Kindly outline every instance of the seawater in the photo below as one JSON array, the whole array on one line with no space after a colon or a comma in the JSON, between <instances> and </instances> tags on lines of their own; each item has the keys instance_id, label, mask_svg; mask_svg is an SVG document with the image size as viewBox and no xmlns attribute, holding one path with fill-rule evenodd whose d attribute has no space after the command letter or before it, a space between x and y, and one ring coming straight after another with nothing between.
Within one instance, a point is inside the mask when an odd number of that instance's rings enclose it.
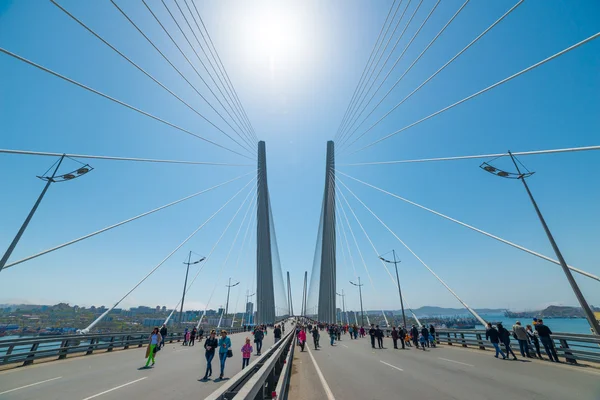
<instances>
[{"instance_id":1,"label":"seawater","mask_svg":"<svg viewBox=\"0 0 600 400\"><path fill-rule=\"evenodd\" d=\"M568 333L591 334L590 326L587 320L583 318L546 318L543 323L550 328L555 333ZM519 320L523 326L529 325L533 325L533 321L532 318L524 318L518 319L505 317L503 314L483 314L481 315L486 321L495 322L501 322L505 328L511 330L516 321ZM476 325L476 329L484 329L483 325Z\"/></svg>"}]
</instances>

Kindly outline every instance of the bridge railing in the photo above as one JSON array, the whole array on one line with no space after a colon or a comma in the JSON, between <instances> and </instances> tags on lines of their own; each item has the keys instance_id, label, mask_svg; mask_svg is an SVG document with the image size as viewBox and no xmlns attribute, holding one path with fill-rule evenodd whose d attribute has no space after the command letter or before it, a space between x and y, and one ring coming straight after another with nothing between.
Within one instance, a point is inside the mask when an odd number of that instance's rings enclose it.
<instances>
[{"instance_id":1,"label":"bridge railing","mask_svg":"<svg viewBox=\"0 0 600 400\"><path fill-rule=\"evenodd\" d=\"M23 363L23 365L30 365L36 360L45 358L64 359L69 355L80 353L84 355L89 355L99 351L111 352L115 349L121 349L138 348L148 344L149 331L142 332L131 332L105 333L81 335L66 335L31 337L7 340L0 340L0 366L13 363ZM185 338L183 332L168 333L165 339L165 343L180 342ZM242 328L226 329L230 333L236 333L243 332ZM209 328L204 330L205 334L213 328Z\"/></svg>"},{"instance_id":2,"label":"bridge railing","mask_svg":"<svg viewBox=\"0 0 600 400\"><path fill-rule=\"evenodd\" d=\"M250 365L234 376L226 383L206 398L204 400L229 400L235 398L241 400L287 399L287 394L295 341L295 327L291 326L282 339L253 361Z\"/></svg>"},{"instance_id":3,"label":"bridge railing","mask_svg":"<svg viewBox=\"0 0 600 400\"><path fill-rule=\"evenodd\" d=\"M552 337L559 358L564 358L568 363L576 364L578 360L593 363L600 363L600 336L588 334L554 333ZM436 339L438 343L450 345L455 345L463 347L475 347L483 350L494 347L490 341L486 340L485 335L485 330L465 330L441 329L436 332ZM518 352L518 342L515 340L511 340L511 344ZM547 355L543 346L540 341L540 351L543 355ZM530 345L530 353L534 353L535 349L532 342Z\"/></svg>"}]
</instances>

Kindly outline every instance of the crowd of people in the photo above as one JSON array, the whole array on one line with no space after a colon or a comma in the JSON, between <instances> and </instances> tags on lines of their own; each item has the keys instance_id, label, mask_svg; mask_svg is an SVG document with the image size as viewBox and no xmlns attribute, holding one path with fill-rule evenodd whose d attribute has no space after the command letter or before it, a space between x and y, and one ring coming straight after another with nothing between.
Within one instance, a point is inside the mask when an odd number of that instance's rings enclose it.
<instances>
[{"instance_id":1,"label":"crowd of people","mask_svg":"<svg viewBox=\"0 0 600 400\"><path fill-rule=\"evenodd\" d=\"M414 324L409 328L395 326L385 331L373 323L368 330L356 324L331 324L309 321L302 324L297 324L296 329L297 343L303 353L308 338L312 337L313 345L316 351L321 347L320 341L321 333L325 333L329 339L330 346L335 346L336 342L342 340L342 335L348 335L352 341L369 336L371 347L375 349L384 349L384 337L391 337L394 349L415 347L416 350L436 347L436 333L434 325L418 327ZM494 357L506 359L510 356L517 361L517 357L511 347L511 338L517 340L521 357L543 359L540 346L542 345L550 361L559 362L550 328L544 324L542 319L534 319L532 325L523 326L520 321L516 321L511 330L506 329L500 322L495 327L489 322L486 331L486 340L490 341L496 351ZM212 360L218 351L220 366L219 379L224 379L226 360L233 356L231 340L226 330L221 330L219 339L216 330L212 330L204 343L206 363L205 381L212 376ZM277 325L244 326L244 332L251 332L252 339L248 336L240 350L242 354L242 369L249 365L252 354L256 348L256 356L260 356L264 341L270 326L276 344L285 332L285 323ZM154 328L149 338L149 345L146 352L146 362L145 367L154 366L156 353L161 350L168 332L164 324L161 328ZM204 330L194 328L190 330L185 328L183 346L194 346L196 338L202 342Z\"/></svg>"},{"instance_id":2,"label":"crowd of people","mask_svg":"<svg viewBox=\"0 0 600 400\"><path fill-rule=\"evenodd\" d=\"M212 329L204 342L206 365L206 371L202 380L207 380L213 375L212 362L215 354L218 354L220 363L220 372L219 379L224 379L225 369L227 358L231 358L233 354L231 341L226 330L220 330L220 337L217 338L217 331ZM256 356L260 356L264 339L267 335L269 326L265 324L252 327L245 325L243 331L252 333L252 339L246 336L244 344L240 350L242 354L242 369L249 365L250 359L254 350L253 342L256 347ZM164 347L164 343L168 333L168 329L164 323L161 328L155 327L150 335L145 358L147 359L145 366L147 368L155 365L155 359L156 353ZM191 331L186 327L183 336L183 346L194 346L197 338L200 343L203 340L204 332L202 328L198 329L194 327ZM270 325L273 331L274 343L279 341L285 331L285 323L277 325Z\"/></svg>"}]
</instances>

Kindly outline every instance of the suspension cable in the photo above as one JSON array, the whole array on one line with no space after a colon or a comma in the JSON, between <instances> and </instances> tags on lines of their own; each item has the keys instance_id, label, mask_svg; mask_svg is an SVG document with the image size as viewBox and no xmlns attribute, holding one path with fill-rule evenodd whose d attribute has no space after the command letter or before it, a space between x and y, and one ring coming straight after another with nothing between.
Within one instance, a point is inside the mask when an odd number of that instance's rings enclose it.
<instances>
[{"instance_id":1,"label":"suspension cable","mask_svg":"<svg viewBox=\"0 0 600 400\"><path fill-rule=\"evenodd\" d=\"M242 192L254 179L253 178L241 189L237 192L203 223L172 251L130 290L113 305L97 318L88 326L84 329L79 331L79 333L86 334L106 316L111 311L115 308L138 287L149 277L186 243L201 229L209 222L224 208Z\"/></svg>"},{"instance_id":2,"label":"suspension cable","mask_svg":"<svg viewBox=\"0 0 600 400\"><path fill-rule=\"evenodd\" d=\"M244 164L222 163L212 162L190 161L178 160L156 159L125 157L80 154L64 153L65 157L79 158L84 159L114 160L119 161L145 162L154 163L164 163L179 164L200 165L223 166L250 167L255 166L252 164ZM33 151L6 149L0 149L0 153L22 155L47 156L59 157L63 156L63 153Z\"/></svg>"},{"instance_id":3,"label":"suspension cable","mask_svg":"<svg viewBox=\"0 0 600 400\"><path fill-rule=\"evenodd\" d=\"M221 59L208 30L193 0L190 0L194 8L203 27L207 37L210 44L208 47L210 51L211 45L214 52L213 57L217 56L216 57L217 64L220 68L234 95L234 98L237 100L238 104L242 111L247 123L250 128L255 140L258 142L259 140L253 127L251 123L234 86ZM184 0L186 3L187 5L187 0ZM211 53L213 53L211 49Z\"/></svg>"},{"instance_id":4,"label":"suspension cable","mask_svg":"<svg viewBox=\"0 0 600 400\"><path fill-rule=\"evenodd\" d=\"M188 37L164 0L160 0L171 18L175 24L196 57L202 66L221 94L222 94L221 90L218 85L215 81L212 75L204 63L194 47L188 38ZM243 131L237 121L221 101L219 97L217 96L209 85L206 85L207 87L220 104L231 119L238 128ZM242 138L241 134L237 130L233 130ZM223 98L227 104L227 101L223 95Z\"/></svg>"},{"instance_id":5,"label":"suspension cable","mask_svg":"<svg viewBox=\"0 0 600 400\"><path fill-rule=\"evenodd\" d=\"M203 53L206 57L213 71L217 77L229 99L233 105L232 109L245 129L245 135L251 141L255 140L252 136L251 131L242 115L242 113L238 104L235 100L227 83L226 79L220 79L224 75L219 67L215 57L194 15L187 1L188 0L184 0L185 5L204 42L212 57L212 61L206 52L195 34L193 29L182 11L177 1L175 0L177 6L186 20L188 26L194 35ZM216 64L217 68L214 68ZM225 83L222 81L225 80Z\"/></svg>"},{"instance_id":6,"label":"suspension cable","mask_svg":"<svg viewBox=\"0 0 600 400\"><path fill-rule=\"evenodd\" d=\"M253 158L226 147L186 129L181 127L161 118L133 106L99 91L74 80L52 70L16 54L1 47L0 48L0 52L10 56L18 60L26 63L41 70L73 84L100 96L155 120L180 131L188 134L218 147L251 160Z\"/></svg>"},{"instance_id":7,"label":"suspension cable","mask_svg":"<svg viewBox=\"0 0 600 400\"><path fill-rule=\"evenodd\" d=\"M567 48L516 73L493 84L452 104L433 113L419 120L383 137L352 153L353 154L368 148L399 133L404 131L438 115L461 104L511 80L530 71L583 45L599 37L600 37L600 32L599 32Z\"/></svg>"},{"instance_id":8,"label":"suspension cable","mask_svg":"<svg viewBox=\"0 0 600 400\"><path fill-rule=\"evenodd\" d=\"M487 322L473 309L469 306L446 284L424 261L403 241L396 235L394 231L389 228L366 204L350 189L346 186L344 182L339 178L337 178L339 182L343 185L346 190L353 195L353 197L357 200L395 237L417 260L445 287L467 310L485 326L487 325Z\"/></svg>"},{"instance_id":9,"label":"suspension cable","mask_svg":"<svg viewBox=\"0 0 600 400\"><path fill-rule=\"evenodd\" d=\"M486 34L503 20L519 6L523 3L524 0L520 0L487 28L441 67L410 93L390 110L368 128L350 143L345 147L350 147L357 141L370 131L397 108L407 100L436 76L449 65L467 50L482 38Z\"/></svg>"},{"instance_id":10,"label":"suspension cable","mask_svg":"<svg viewBox=\"0 0 600 400\"><path fill-rule=\"evenodd\" d=\"M394 285L399 286L399 283L393 276L390 272L385 262L379 258L380 253L375 246L371 239L366 230L363 226L343 192L339 188L338 190L347 206L352 213L356 221L359 225L363 233L369 242L375 254L378 258ZM415 319L420 328L421 324L418 318L412 309L411 309L406 300L403 296L403 301L407 303L407 307Z\"/></svg>"},{"instance_id":11,"label":"suspension cable","mask_svg":"<svg viewBox=\"0 0 600 400\"><path fill-rule=\"evenodd\" d=\"M216 248L241 210L251 197L250 196L255 190L256 186L256 182L244 199L223 231L221 235L211 249L204 262L192 279L189 284L184 291L184 296L189 291L198 277L200 273L208 262L213 254ZM179 307L183 298L183 296L175 306L172 311L168 316L164 323L166 325L169 321L173 314ZM248 208L240 225L240 229L245 221L246 216L249 210L254 202L253 198L249 203ZM237 234L234 242L234 244L237 239Z\"/></svg>"},{"instance_id":12,"label":"suspension cable","mask_svg":"<svg viewBox=\"0 0 600 400\"><path fill-rule=\"evenodd\" d=\"M375 71L379 65L383 56L387 50L388 47L396 31L400 25L403 18L412 0L408 0L408 2L396 24L393 31L388 39L384 48L371 72L369 76L365 81L362 88L356 98L353 106L349 115L350 116L354 113L356 109L357 103L362 96L367 85L371 80ZM392 20L392 22L402 3L401 0ZM342 130L342 132L346 129L349 119L347 119L345 125ZM344 134L340 135L340 139L344 138ZM391 22L389 27L388 25L388 31L391 26Z\"/></svg>"},{"instance_id":13,"label":"suspension cable","mask_svg":"<svg viewBox=\"0 0 600 400\"><path fill-rule=\"evenodd\" d=\"M419 34L434 12L437 8L441 1L442 0L438 0L434 5L431 10L412 37L394 63L392 67L388 72L377 88L373 93L352 124L353 125L358 121L367 108L389 77ZM462 7L453 16L450 20L440 31L413 62L396 82L388 91L387 93L390 93L402 78L420 58L445 29L449 25L468 2L470 0L466 0ZM351 138L364 122L371 114L370 114L348 134L341 146L348 140ZM380 100L379 105L387 95L387 94ZM374 107L377 108L378 105Z\"/></svg>"},{"instance_id":14,"label":"suspension cable","mask_svg":"<svg viewBox=\"0 0 600 400\"><path fill-rule=\"evenodd\" d=\"M420 26L409 41L384 78L376 90L369 99L365 105L364 102L372 88L376 82L392 55L420 8L424 0L420 0L419 4L418 4L397 40L392 50L388 55L384 63L369 87L366 92L364 97L357 108L362 108L360 112L355 111L353 119L347 127L347 134L344 141L350 138L355 131L350 131L356 122L364 112L373 98L394 70L399 62L418 35L433 13L437 8L441 1L442 0L437 0L433 7Z\"/></svg>"},{"instance_id":15,"label":"suspension cable","mask_svg":"<svg viewBox=\"0 0 600 400\"><path fill-rule=\"evenodd\" d=\"M54 0L49 1L80 25L112 50L149 78L170 94L189 109L224 134L242 148L244 148L252 153L251 150L241 144L236 140L225 132L179 96L153 76L132 60L105 39L59 4Z\"/></svg>"},{"instance_id":16,"label":"suspension cable","mask_svg":"<svg viewBox=\"0 0 600 400\"><path fill-rule=\"evenodd\" d=\"M431 209L409 200L400 196L358 179L337 170L337 172L351 179L381 192L410 204L441 217L458 224L513 247L555 264L560 265L560 262L544 255L499 237L475 227ZM567 267L571 270L594 280L600 281L600 277L597 276L580 269L570 266Z\"/></svg>"},{"instance_id":17,"label":"suspension cable","mask_svg":"<svg viewBox=\"0 0 600 400\"><path fill-rule=\"evenodd\" d=\"M383 38L378 48L377 46L382 36L381 36L386 26L392 11L397 0L393 0L393 2L389 10L385 20L381 28L377 39L372 49L368 60L364 67L359 80L355 88L340 124L334 138L337 141L342 127L345 122L347 116L349 112L351 106L357 93L363 82L365 75L369 71L373 61L380 48L383 43ZM385 34L387 37L387 29ZM374 50L377 48L377 51ZM391 20L390 23L391 26Z\"/></svg>"},{"instance_id":18,"label":"suspension cable","mask_svg":"<svg viewBox=\"0 0 600 400\"><path fill-rule=\"evenodd\" d=\"M122 225L123 225L141 218L190 199L242 178L252 173L251 171L249 173L242 175L230 180L201 191L164 205L130 218L80 237L43 251L6 265L4 269L14 266L49 253L79 242Z\"/></svg>"}]
</instances>

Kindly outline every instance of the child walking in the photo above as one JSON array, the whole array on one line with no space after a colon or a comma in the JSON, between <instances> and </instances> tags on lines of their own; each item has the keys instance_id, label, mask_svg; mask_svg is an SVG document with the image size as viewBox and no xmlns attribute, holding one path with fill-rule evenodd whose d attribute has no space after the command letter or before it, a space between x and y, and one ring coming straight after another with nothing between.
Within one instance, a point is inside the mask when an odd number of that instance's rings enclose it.
<instances>
[{"instance_id":1,"label":"child walking","mask_svg":"<svg viewBox=\"0 0 600 400\"><path fill-rule=\"evenodd\" d=\"M242 356L243 354L242 363L242 369L244 369L246 365L247 366L248 366L251 355L253 351L253 348L249 337L246 337L244 346L241 348Z\"/></svg>"}]
</instances>

